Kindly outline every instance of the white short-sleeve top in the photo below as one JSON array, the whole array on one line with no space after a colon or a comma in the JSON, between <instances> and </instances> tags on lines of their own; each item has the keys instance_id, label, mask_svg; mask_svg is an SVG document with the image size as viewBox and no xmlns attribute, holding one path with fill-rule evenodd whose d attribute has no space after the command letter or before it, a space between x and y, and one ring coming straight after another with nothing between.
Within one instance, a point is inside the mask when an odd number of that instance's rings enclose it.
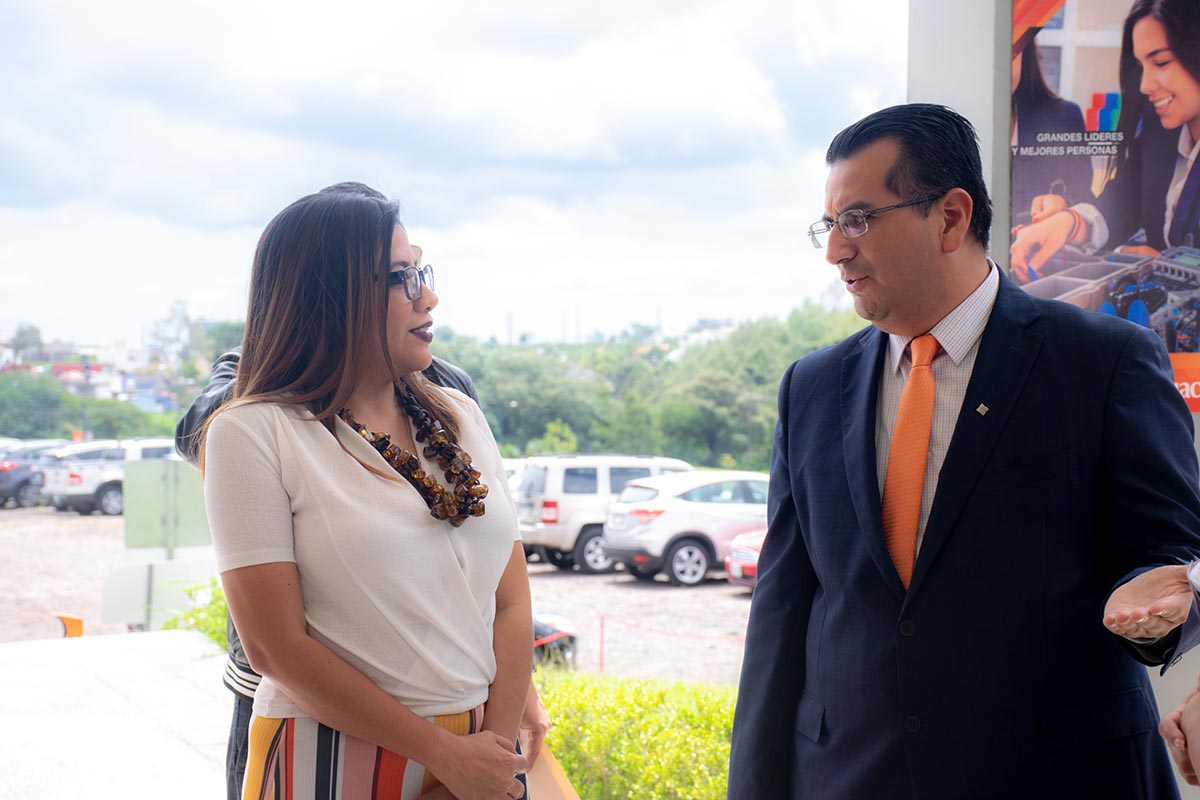
<instances>
[{"instance_id":1,"label":"white short-sleeve top","mask_svg":"<svg viewBox=\"0 0 1200 800\"><path fill-rule=\"evenodd\" d=\"M447 389L460 413L460 442L489 489L485 516L470 518L459 528L433 518L423 498L405 479L391 480L373 474L348 453L392 476L396 473L373 447L338 418L336 439L305 410L266 402L235 406L216 415L208 429L205 454L205 503L220 572L271 562L294 562L298 569L308 632L419 716L459 713L485 702L495 671L493 640L496 587L520 533L498 450L479 407L463 394ZM265 676L255 696L254 713L273 718L306 715L270 678ZM438 466L418 453L424 469L445 484Z\"/></svg>"}]
</instances>

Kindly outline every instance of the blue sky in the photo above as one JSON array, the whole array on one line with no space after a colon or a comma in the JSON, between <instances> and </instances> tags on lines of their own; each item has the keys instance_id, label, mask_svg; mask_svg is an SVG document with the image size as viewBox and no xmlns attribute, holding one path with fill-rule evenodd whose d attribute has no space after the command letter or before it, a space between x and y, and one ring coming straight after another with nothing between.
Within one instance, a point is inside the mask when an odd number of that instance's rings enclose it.
<instances>
[{"instance_id":1,"label":"blue sky","mask_svg":"<svg viewBox=\"0 0 1200 800\"><path fill-rule=\"evenodd\" d=\"M363 180L400 200L408 233L439 271L435 324L483 338L531 335L536 341L615 333L639 321L678 334L700 319L781 316L808 298L841 297L832 270L806 242L806 226L822 212L824 146L835 132L870 110L904 100L907 3L881 0L844 4L772 0L577 3L548 1L330 4L129 0L115 4L0 1L0 298L0 340L28 321L52 339L136 345L175 300L183 300L194 318L241 318L253 246L265 223L291 200L339 180Z\"/></svg>"}]
</instances>

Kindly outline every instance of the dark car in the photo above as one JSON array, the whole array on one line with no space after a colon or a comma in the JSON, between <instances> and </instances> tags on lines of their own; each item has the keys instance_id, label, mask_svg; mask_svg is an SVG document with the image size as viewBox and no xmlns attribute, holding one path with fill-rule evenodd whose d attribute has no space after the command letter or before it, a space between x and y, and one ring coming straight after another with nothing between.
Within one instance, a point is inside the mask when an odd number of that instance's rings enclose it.
<instances>
[{"instance_id":1,"label":"dark car","mask_svg":"<svg viewBox=\"0 0 1200 800\"><path fill-rule=\"evenodd\" d=\"M34 466L44 452L66 444L65 440L34 440L22 442L5 450L0 456L0 509L13 500L20 507L24 508L36 505L41 501L39 489L33 480Z\"/></svg>"}]
</instances>

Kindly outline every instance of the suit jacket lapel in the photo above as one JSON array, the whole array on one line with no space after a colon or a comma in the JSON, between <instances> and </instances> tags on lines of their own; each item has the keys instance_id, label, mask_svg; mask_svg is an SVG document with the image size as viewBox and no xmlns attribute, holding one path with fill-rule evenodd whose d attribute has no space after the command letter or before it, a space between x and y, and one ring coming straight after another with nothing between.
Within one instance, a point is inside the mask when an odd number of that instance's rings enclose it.
<instances>
[{"instance_id":1,"label":"suit jacket lapel","mask_svg":"<svg viewBox=\"0 0 1200 800\"><path fill-rule=\"evenodd\" d=\"M975 486L982 470L1006 426L1041 346L1044 337L1028 328L1037 317L1036 307L1026 294L1002 276L996 302L981 339L979 350L947 455L941 470L932 508L909 587L910 594L917 590ZM985 415L977 412L980 405L988 407Z\"/></svg>"},{"instance_id":2,"label":"suit jacket lapel","mask_svg":"<svg viewBox=\"0 0 1200 800\"><path fill-rule=\"evenodd\" d=\"M905 591L885 545L881 517L880 489L878 485L875 438L878 385L887 349L887 335L872 327L863 334L858 343L843 359L840 406L842 423L844 463L851 497L865 544L882 576L898 597L904 597Z\"/></svg>"}]
</instances>

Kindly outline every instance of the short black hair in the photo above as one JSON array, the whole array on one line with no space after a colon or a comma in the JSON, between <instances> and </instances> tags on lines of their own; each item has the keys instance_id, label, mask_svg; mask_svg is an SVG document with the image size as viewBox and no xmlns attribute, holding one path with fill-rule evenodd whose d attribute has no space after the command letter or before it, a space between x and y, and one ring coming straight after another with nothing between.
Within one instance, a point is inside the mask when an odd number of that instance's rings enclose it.
<instances>
[{"instance_id":1,"label":"short black hair","mask_svg":"<svg viewBox=\"0 0 1200 800\"><path fill-rule=\"evenodd\" d=\"M885 184L890 191L905 199L941 193L957 187L967 191L973 202L970 231L984 248L988 247L992 214L991 203L983 177L978 138L975 129L968 120L948 107L935 104L913 103L894 106L878 111L847 127L835 136L826 153L827 166L846 159L877 141L890 138L898 143L900 152L896 162L885 179ZM915 207L924 215L928 215L933 201Z\"/></svg>"}]
</instances>

